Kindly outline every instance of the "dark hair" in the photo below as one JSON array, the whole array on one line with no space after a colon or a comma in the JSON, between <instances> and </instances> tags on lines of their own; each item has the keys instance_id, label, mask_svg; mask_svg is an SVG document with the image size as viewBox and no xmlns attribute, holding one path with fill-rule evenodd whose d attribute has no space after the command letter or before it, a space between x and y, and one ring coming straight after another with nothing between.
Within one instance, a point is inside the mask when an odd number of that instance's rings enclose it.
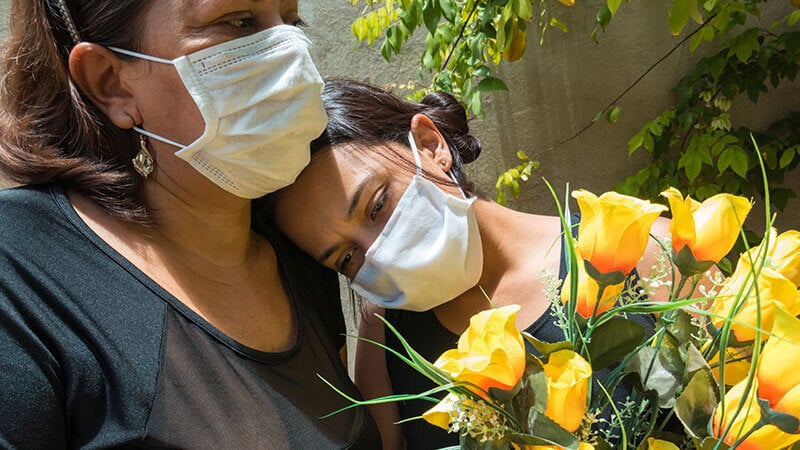
<instances>
[{"instance_id":1,"label":"dark hair","mask_svg":"<svg viewBox=\"0 0 800 450\"><path fill-rule=\"evenodd\" d=\"M469 129L466 111L453 96L443 92L431 92L419 103L404 100L383 89L353 80L339 79L326 80L323 92L323 101L328 117L328 125L322 135L311 143L312 156L319 151L332 145L355 144L360 148L392 142L408 146L408 134L412 117L416 114L423 114L430 118L444 137L451 151L453 158L451 171L461 187L467 192L474 192L474 186L464 175L463 164L472 162L480 155L481 146L477 138L469 134Z\"/></svg>"},{"instance_id":2,"label":"dark hair","mask_svg":"<svg viewBox=\"0 0 800 450\"><path fill-rule=\"evenodd\" d=\"M118 128L108 118L80 93L70 79L68 67L69 53L78 40L135 50L139 48L140 18L152 0L12 0L9 33L5 44L0 83L0 169L8 180L22 184L62 183L66 188L78 190L88 196L113 217L126 221L149 223L150 219L139 194L141 181L132 168L131 160L138 151L139 139L136 133Z\"/></svg>"}]
</instances>

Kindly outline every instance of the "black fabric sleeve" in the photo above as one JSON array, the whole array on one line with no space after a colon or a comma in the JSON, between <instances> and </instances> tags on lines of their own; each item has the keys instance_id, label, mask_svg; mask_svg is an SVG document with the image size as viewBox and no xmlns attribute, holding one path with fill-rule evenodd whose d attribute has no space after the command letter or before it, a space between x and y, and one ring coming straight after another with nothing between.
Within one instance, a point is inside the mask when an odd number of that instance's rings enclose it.
<instances>
[{"instance_id":1,"label":"black fabric sleeve","mask_svg":"<svg viewBox=\"0 0 800 450\"><path fill-rule=\"evenodd\" d=\"M0 415L0 447L20 449L62 448L67 441L65 420L63 414L63 391L59 376L59 366L42 341L41 342L22 321L18 314L9 310L7 299L0 292L0 308L2 316L0 327Z\"/></svg>"}]
</instances>

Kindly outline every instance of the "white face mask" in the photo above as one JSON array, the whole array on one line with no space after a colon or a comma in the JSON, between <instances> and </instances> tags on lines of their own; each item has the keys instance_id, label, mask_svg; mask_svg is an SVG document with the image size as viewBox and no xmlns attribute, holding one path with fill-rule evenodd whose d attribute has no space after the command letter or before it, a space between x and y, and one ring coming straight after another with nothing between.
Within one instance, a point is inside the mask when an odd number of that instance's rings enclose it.
<instances>
[{"instance_id":1,"label":"white face mask","mask_svg":"<svg viewBox=\"0 0 800 450\"><path fill-rule=\"evenodd\" d=\"M483 259L481 240L473 205L476 198L466 199L457 198L444 192L432 182L422 177L421 163L413 135L409 132L409 139L416 163L417 172L380 234L365 254L364 262L352 281L351 287L369 301L386 308L425 311L440 305L456 297L477 284L482 273Z\"/></svg>"},{"instance_id":2,"label":"white face mask","mask_svg":"<svg viewBox=\"0 0 800 450\"><path fill-rule=\"evenodd\" d=\"M173 60L167 60L112 47L115 52L174 66L189 93L197 105L205 123L205 133L188 145L183 145L134 126L136 131L152 138L180 148L175 154L222 188L242 198L257 198L291 184L310 160L309 142L319 136L326 126L327 118L321 99L323 81L312 62L308 49L309 41L296 26L280 25L251 35L222 43Z\"/></svg>"}]
</instances>

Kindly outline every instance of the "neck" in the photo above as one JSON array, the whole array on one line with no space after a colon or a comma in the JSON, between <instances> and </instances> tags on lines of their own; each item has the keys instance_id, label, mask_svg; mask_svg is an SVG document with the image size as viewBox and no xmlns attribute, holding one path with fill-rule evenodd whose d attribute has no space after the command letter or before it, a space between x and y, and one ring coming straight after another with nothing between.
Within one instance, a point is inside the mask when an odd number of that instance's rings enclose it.
<instances>
[{"instance_id":1,"label":"neck","mask_svg":"<svg viewBox=\"0 0 800 450\"><path fill-rule=\"evenodd\" d=\"M502 287L503 283L515 279L515 274L520 274L533 280L538 277L543 269L557 267L560 255L559 226L555 217L533 215L512 210L486 200L478 200L475 205L475 210L481 237L484 258L483 269L478 285L490 295Z\"/></svg>"},{"instance_id":2,"label":"neck","mask_svg":"<svg viewBox=\"0 0 800 450\"><path fill-rule=\"evenodd\" d=\"M190 191L172 185L158 184L149 185L144 192L146 203L155 214L157 225L152 237L158 240L178 256L198 258L222 266L237 266L245 263L250 253L252 238L250 231L251 211L250 200L240 198L215 187L204 192Z\"/></svg>"}]
</instances>

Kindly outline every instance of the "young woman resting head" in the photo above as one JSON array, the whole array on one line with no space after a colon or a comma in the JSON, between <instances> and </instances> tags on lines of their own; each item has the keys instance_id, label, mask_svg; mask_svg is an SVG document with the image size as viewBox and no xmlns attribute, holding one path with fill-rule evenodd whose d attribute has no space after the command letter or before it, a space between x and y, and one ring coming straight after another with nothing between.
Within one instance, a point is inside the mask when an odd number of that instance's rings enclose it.
<instances>
[{"instance_id":1,"label":"young woman resting head","mask_svg":"<svg viewBox=\"0 0 800 450\"><path fill-rule=\"evenodd\" d=\"M330 120L325 133L312 143L312 160L294 184L277 193L273 210L278 227L293 241L322 264L349 277L352 288L370 302L361 325L361 335L399 349L393 335L386 335L383 324L372 317L374 312L385 316L422 355L432 361L453 345L475 312L512 303L522 305L517 325L544 340L564 340L548 311L550 303L543 293L547 283L540 275L547 270L564 276L560 242L562 231L558 217L528 214L508 209L476 194L462 166L473 161L482 153L478 140L470 134L465 111L452 96L434 91L419 103L406 101L378 88L350 80L328 80L322 98ZM356 382L366 399L396 393L417 393L433 387L430 382L374 345L361 342L356 356ZM438 448L458 444L458 437L418 420L395 426L398 420L420 416L431 404L421 401L374 406L372 412L379 424L385 448ZM652 244L641 265L651 267L656 243ZM666 231L664 222L658 222L657 227Z\"/></svg>"}]
</instances>

